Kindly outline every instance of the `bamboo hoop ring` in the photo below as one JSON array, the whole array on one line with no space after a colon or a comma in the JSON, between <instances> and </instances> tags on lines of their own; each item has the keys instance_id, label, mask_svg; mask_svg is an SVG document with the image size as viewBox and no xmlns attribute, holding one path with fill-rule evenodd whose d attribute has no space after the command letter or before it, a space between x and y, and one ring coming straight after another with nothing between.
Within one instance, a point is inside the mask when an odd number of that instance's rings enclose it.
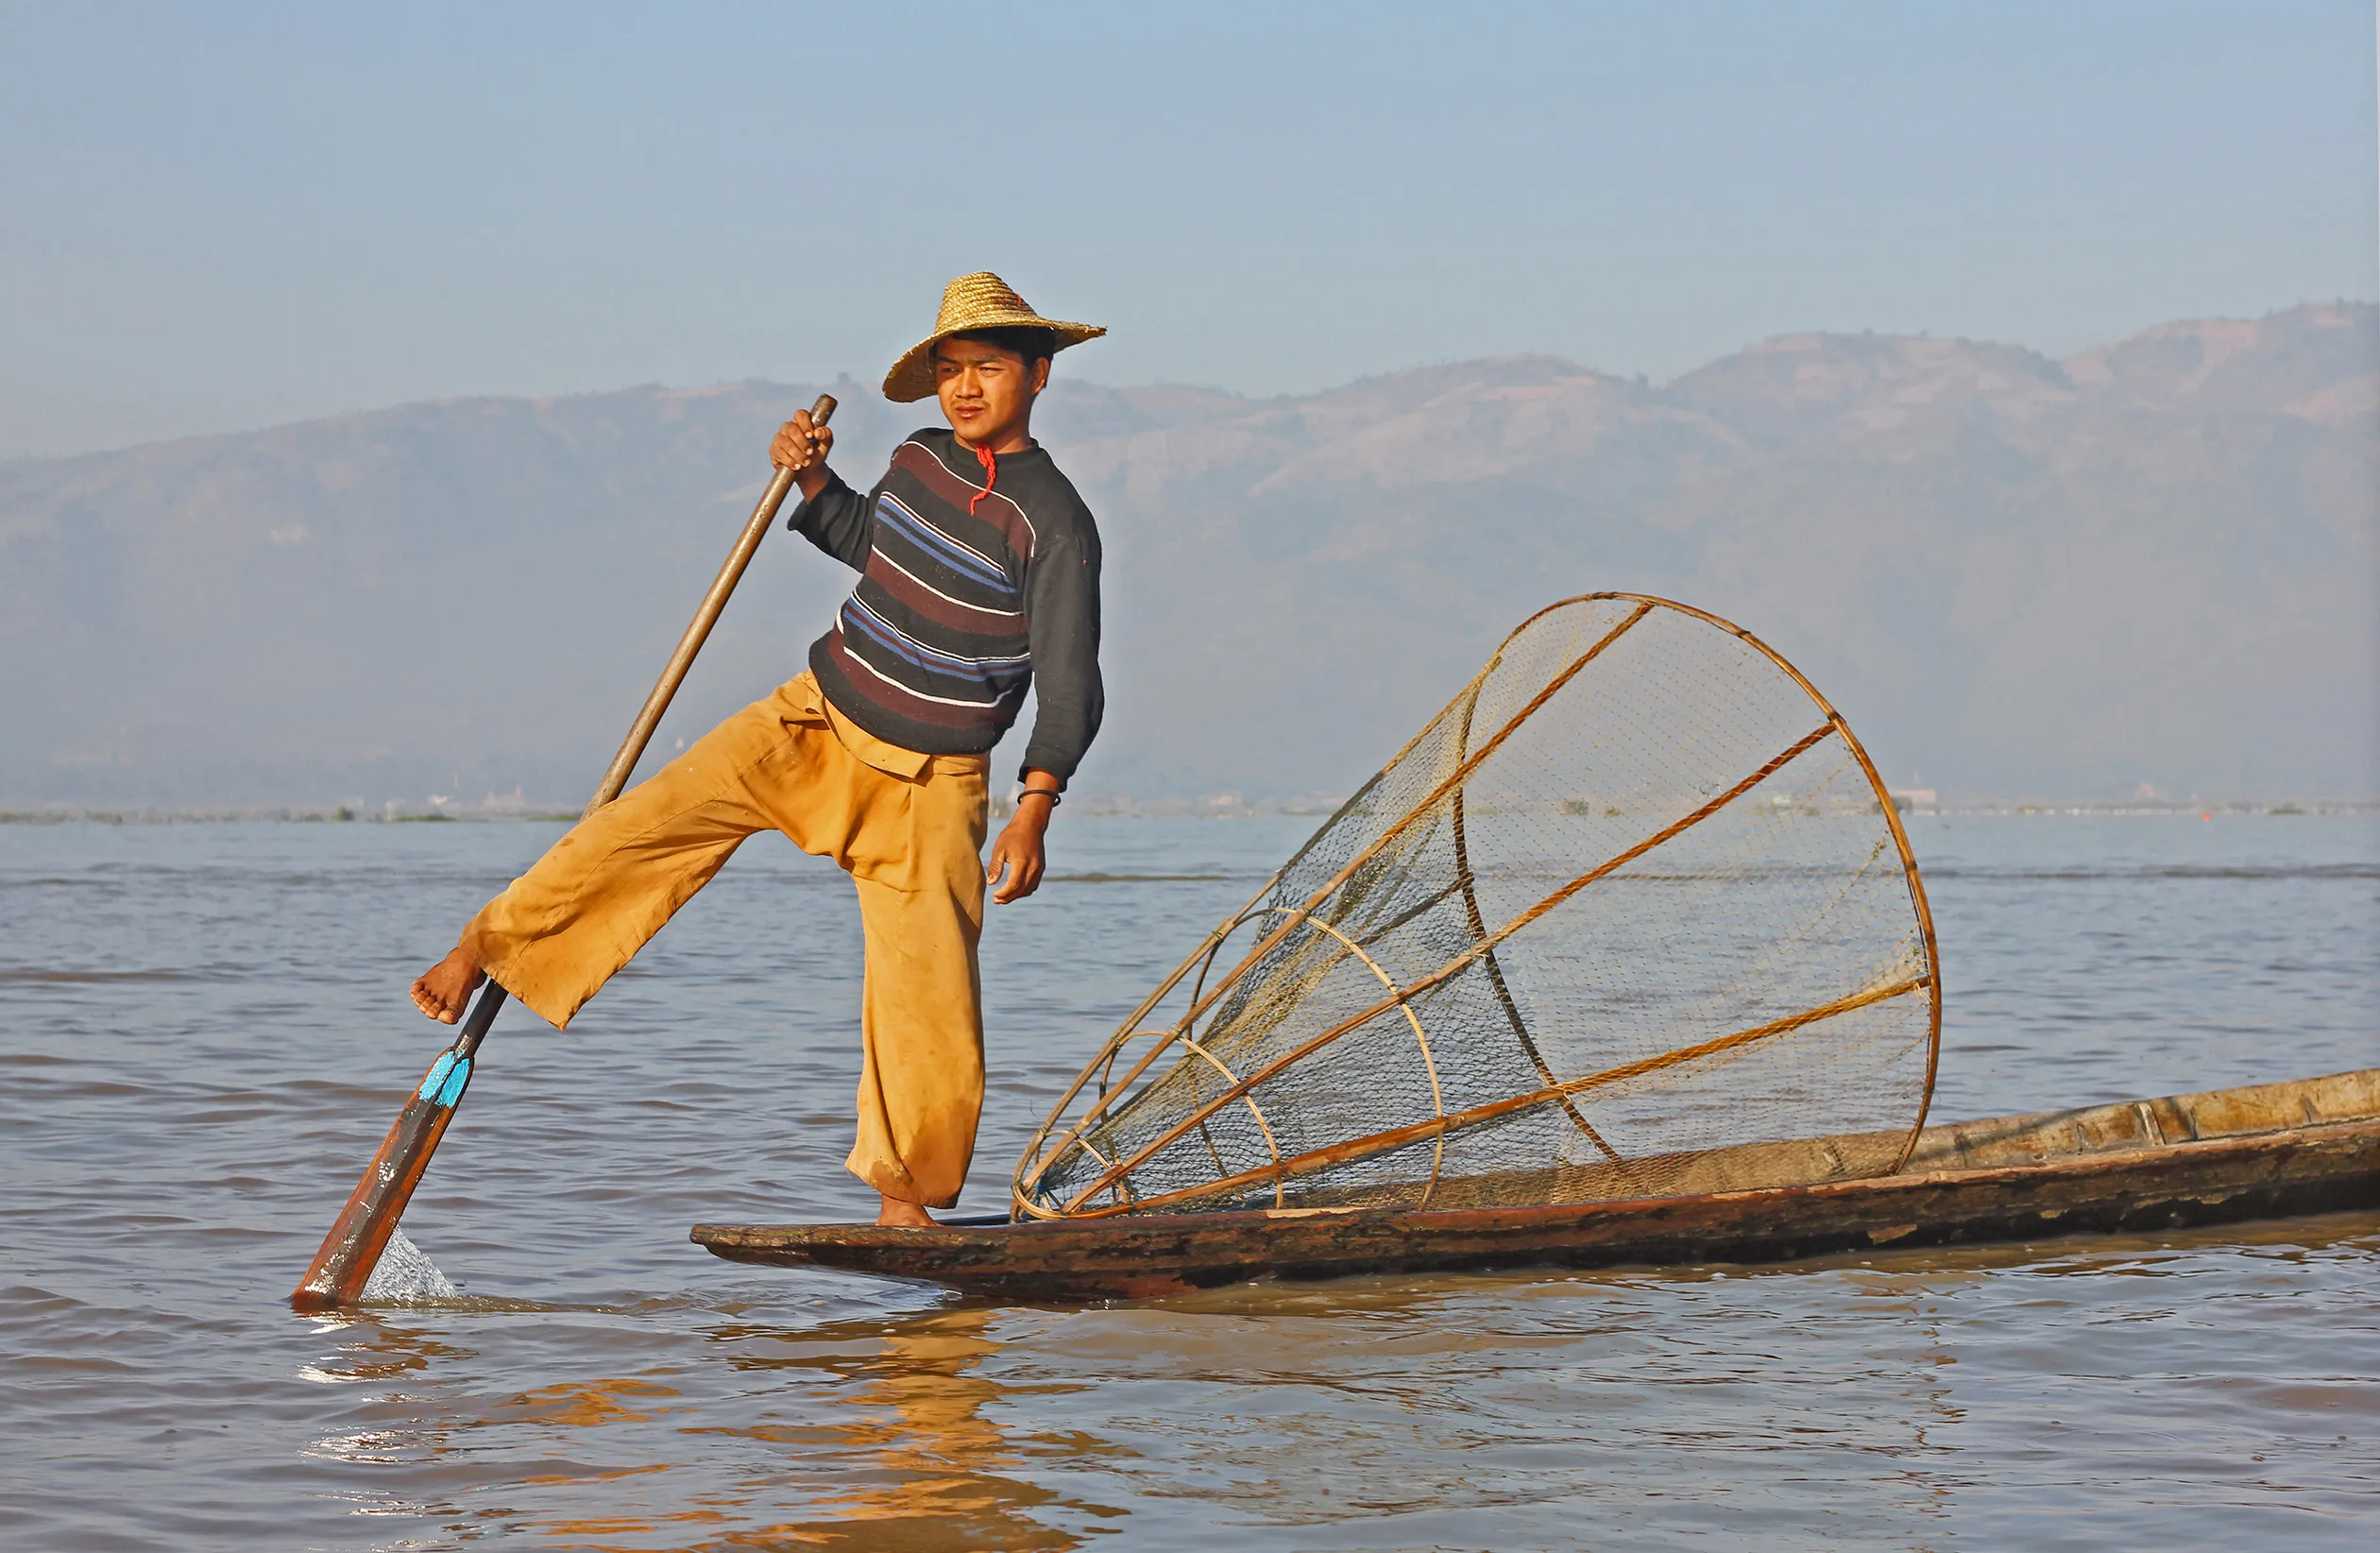
<instances>
[{"instance_id":1,"label":"bamboo hoop ring","mask_svg":"<svg viewBox=\"0 0 2380 1553\"><path fill-rule=\"evenodd\" d=\"M1402 988L1363 947L1334 925L1310 919L1308 925L1337 939L1388 988L1409 1024L1423 1062L1432 1093L1434 1116L1445 1117L1443 1094L1436 1065L1424 1029ZM1417 1206L1426 1206L1443 1167L1444 1142L1442 1134L1437 1140L1431 1177ZM1281 1205L1278 1189L1276 1205Z\"/></svg>"}]
</instances>

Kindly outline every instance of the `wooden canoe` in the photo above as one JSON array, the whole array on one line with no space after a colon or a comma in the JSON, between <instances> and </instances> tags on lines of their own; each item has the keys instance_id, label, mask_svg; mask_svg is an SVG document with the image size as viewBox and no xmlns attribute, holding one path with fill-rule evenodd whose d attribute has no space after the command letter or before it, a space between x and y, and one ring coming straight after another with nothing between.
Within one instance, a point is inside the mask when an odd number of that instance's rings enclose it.
<instances>
[{"instance_id":1,"label":"wooden canoe","mask_svg":"<svg viewBox=\"0 0 2380 1553\"><path fill-rule=\"evenodd\" d=\"M1266 1276L1296 1279L1490 1268L1770 1263L1872 1248L2022 1240L2094 1232L2143 1232L2380 1206L2380 1067L2313 1079L1927 1128L1905 1168L1892 1176L1824 1181L1825 1160L1858 1153L1817 1138L1703 1155L1706 1189L1684 1195L1520 1207L1272 1209L901 1229L857 1225L695 1226L690 1238L722 1258L757 1264L829 1268L940 1284L982 1295L1056 1302L1149 1297ZM1724 1190L1727 1179L1772 1168L1780 1150L1810 1159L1814 1185Z\"/></svg>"}]
</instances>

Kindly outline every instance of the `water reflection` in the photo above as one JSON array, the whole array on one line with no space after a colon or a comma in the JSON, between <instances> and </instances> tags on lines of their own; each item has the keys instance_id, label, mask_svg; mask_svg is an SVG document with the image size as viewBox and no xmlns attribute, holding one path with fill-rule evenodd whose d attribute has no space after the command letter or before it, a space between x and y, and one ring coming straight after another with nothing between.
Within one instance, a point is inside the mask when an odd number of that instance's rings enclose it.
<instances>
[{"instance_id":1,"label":"water reflection","mask_svg":"<svg viewBox=\"0 0 2380 1553\"><path fill-rule=\"evenodd\" d=\"M568 1309L473 1306L315 1320L337 1342L308 1378L345 1383L356 1405L306 1453L361 1469L342 1489L359 1513L423 1520L460 1537L507 1530L545 1545L609 1549L1068 1549L1131 1522L1134 1546L1592 1545L1690 1526L1710 1535L1937 1545L1991 1515L1998 1487L1978 1463L2066 1462L2068 1510L2089 1509L2096 1484L2146 1469L2125 1403L2109 1412L2094 1370L2146 1375L2176 1363L2216 1285L2263 1306L2333 1255L2368 1258L2380 1220L2369 1213L2232 1230L1845 1256L1787 1268L1501 1273L1232 1287L1164 1302L1059 1310L954 1304L806 1323L790 1315L804 1301L708 1307L688 1302ZM546 1377L524 1391L475 1392L489 1372Z\"/></svg>"},{"instance_id":2,"label":"water reflection","mask_svg":"<svg viewBox=\"0 0 2380 1553\"><path fill-rule=\"evenodd\" d=\"M989 1309L959 1307L907 1318L895 1325L861 1322L801 1330L731 1324L712 1329L711 1340L729 1346L734 1370L775 1378L800 1421L774 1422L781 1409L763 1405L754 1425L689 1430L790 1447L780 1489L824 1476L823 1491L805 1495L811 1515L738 1534L735 1546L1032 1549L1073 1548L1080 1540L1027 1512L1054 1506L1098 1517L1122 1516L1123 1510L1069 1499L1012 1474L1021 1458L989 1412L1008 1400L1011 1390L979 1373L983 1359L1000 1351ZM820 1380L835 1404L820 1417Z\"/></svg>"},{"instance_id":3,"label":"water reflection","mask_svg":"<svg viewBox=\"0 0 2380 1553\"><path fill-rule=\"evenodd\" d=\"M433 1334L392 1323L374 1311L311 1316L302 1318L325 1335L337 1338L340 1346L317 1364L302 1366L298 1373L301 1379L326 1384L393 1381L413 1373L426 1373L434 1360L461 1360L474 1357L471 1350L449 1343Z\"/></svg>"},{"instance_id":4,"label":"water reflection","mask_svg":"<svg viewBox=\"0 0 2380 1553\"><path fill-rule=\"evenodd\" d=\"M416 1320L373 1311L313 1320L338 1346L299 1374L319 1383L368 1385L355 1410L379 1416L378 1426L316 1435L305 1457L378 1469L372 1488L351 1495L359 1514L425 1517L453 1531L485 1532L492 1525L533 1533L549 1545L604 1548L1064 1549L1082 1540L1054 1522L1118 1520L1124 1510L1064 1495L1016 1472L1027 1457L1096 1459L1101 1443L1070 1429L1014 1445L994 1415L1013 1403L1014 1390L981 1374L981 1361L1002 1349L990 1309L961 1308L802 1327L735 1322L671 1336L701 1342L727 1375L742 1425L687 1425L724 1400L699 1361L692 1378L654 1373L558 1382L504 1396L471 1398L464 1389L484 1357ZM444 1495L407 1502L399 1481L439 1467L466 1466L480 1486L468 1509ZM446 1312L459 1320L498 1322L484 1332L493 1347L553 1333L505 1329L515 1320L570 1313L478 1308ZM1032 1388L1042 1397L1082 1389L1061 1384ZM694 1526L717 1535L685 1540Z\"/></svg>"}]
</instances>

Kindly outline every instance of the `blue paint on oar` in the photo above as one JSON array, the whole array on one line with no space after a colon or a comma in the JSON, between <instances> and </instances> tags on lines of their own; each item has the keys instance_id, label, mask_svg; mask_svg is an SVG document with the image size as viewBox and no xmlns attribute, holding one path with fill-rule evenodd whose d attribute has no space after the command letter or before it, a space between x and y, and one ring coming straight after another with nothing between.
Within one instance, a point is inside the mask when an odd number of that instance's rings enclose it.
<instances>
[{"instance_id":1,"label":"blue paint on oar","mask_svg":"<svg viewBox=\"0 0 2380 1553\"><path fill-rule=\"evenodd\" d=\"M450 1070L455 1064L455 1054L450 1050L441 1054L425 1077L417 1092L417 1098L427 1101L436 1096L442 1084L447 1080Z\"/></svg>"},{"instance_id":2,"label":"blue paint on oar","mask_svg":"<svg viewBox=\"0 0 2380 1553\"><path fill-rule=\"evenodd\" d=\"M467 1056L455 1061L438 1096L438 1103L450 1107L458 1101L468 1082L471 1066L471 1059Z\"/></svg>"}]
</instances>

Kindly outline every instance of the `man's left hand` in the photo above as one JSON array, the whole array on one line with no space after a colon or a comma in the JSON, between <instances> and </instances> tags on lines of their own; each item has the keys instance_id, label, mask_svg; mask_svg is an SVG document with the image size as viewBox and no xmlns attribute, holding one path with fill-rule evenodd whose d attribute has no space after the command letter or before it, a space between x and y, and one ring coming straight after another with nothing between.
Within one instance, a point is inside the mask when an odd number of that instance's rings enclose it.
<instances>
[{"instance_id":1,"label":"man's left hand","mask_svg":"<svg viewBox=\"0 0 2380 1553\"><path fill-rule=\"evenodd\" d=\"M1015 813L994 841L986 871L986 882L993 887L993 900L1002 905L1033 895L1043 879L1046 866L1044 837L1053 806L1046 796L1037 795L1029 779L1025 793L1019 795Z\"/></svg>"}]
</instances>

